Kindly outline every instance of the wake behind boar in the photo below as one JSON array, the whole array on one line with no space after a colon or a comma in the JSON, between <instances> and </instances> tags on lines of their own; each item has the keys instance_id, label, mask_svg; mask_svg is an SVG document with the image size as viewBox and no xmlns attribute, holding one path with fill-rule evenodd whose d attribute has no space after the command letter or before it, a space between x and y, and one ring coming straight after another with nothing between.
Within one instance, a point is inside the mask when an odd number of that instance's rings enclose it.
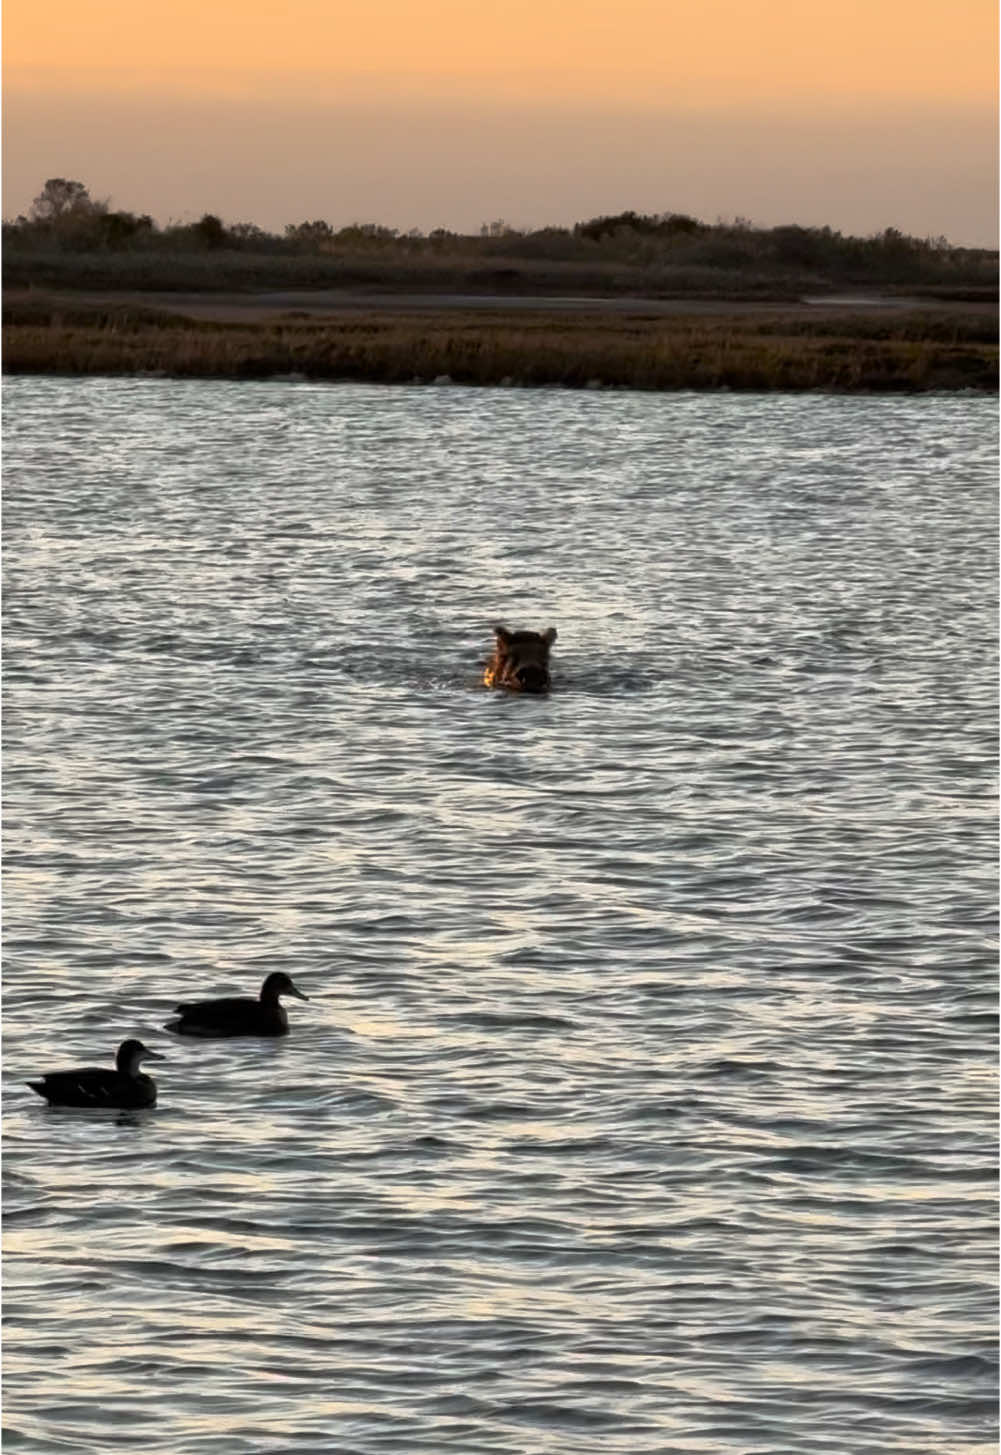
<instances>
[{"instance_id":1,"label":"wake behind boar","mask_svg":"<svg viewBox=\"0 0 1001 1455\"><path fill-rule=\"evenodd\" d=\"M547 693L551 685L549 661L551 647L557 638L556 627L551 627L542 633L531 631L512 631L499 624L494 629L496 639L494 651L486 666L483 684L528 693Z\"/></svg>"}]
</instances>

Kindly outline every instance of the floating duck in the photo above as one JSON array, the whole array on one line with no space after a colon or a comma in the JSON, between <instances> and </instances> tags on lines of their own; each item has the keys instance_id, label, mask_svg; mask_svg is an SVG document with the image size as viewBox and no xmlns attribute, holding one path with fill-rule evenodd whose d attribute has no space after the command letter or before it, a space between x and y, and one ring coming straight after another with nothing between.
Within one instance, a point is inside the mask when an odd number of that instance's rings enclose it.
<instances>
[{"instance_id":1,"label":"floating duck","mask_svg":"<svg viewBox=\"0 0 1001 1455\"><path fill-rule=\"evenodd\" d=\"M26 1082L28 1086L52 1105L79 1107L132 1108L151 1106L156 1103L157 1089L153 1078L138 1071L141 1060L165 1060L162 1055L150 1050L138 1039L127 1039L120 1045L116 1057L116 1068L86 1068L48 1073L39 1080Z\"/></svg>"},{"instance_id":2,"label":"floating duck","mask_svg":"<svg viewBox=\"0 0 1001 1455\"><path fill-rule=\"evenodd\" d=\"M273 972L264 980L259 997L232 997L206 1001L180 1004L174 1009L179 1019L167 1023L166 1029L179 1034L203 1037L256 1036L282 1036L289 1033L288 1017L279 997L290 995L305 1001L310 998L295 986L290 976L283 972Z\"/></svg>"}]
</instances>

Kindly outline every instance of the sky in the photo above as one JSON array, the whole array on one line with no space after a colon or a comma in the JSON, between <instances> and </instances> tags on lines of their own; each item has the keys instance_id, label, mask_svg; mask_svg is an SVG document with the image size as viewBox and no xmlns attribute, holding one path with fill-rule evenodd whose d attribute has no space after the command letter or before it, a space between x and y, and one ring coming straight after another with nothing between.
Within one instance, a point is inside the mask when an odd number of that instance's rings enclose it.
<instances>
[{"instance_id":1,"label":"sky","mask_svg":"<svg viewBox=\"0 0 1001 1455\"><path fill-rule=\"evenodd\" d=\"M561 225L621 210L687 213L708 222L742 217L760 226L796 223L867 236L888 226L969 246L998 246L997 0L595 0L106 0L3 0L3 216L25 212L49 176L73 177L114 207L152 215L159 223L195 220L206 212L276 231L303 219L470 232L499 219L519 228Z\"/></svg>"}]
</instances>

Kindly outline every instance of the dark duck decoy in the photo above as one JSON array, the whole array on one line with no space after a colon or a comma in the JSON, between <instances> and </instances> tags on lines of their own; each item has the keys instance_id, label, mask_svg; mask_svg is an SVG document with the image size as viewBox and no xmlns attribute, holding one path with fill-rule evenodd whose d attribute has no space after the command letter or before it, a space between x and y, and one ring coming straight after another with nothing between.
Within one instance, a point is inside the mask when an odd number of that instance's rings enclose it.
<instances>
[{"instance_id":1,"label":"dark duck decoy","mask_svg":"<svg viewBox=\"0 0 1001 1455\"><path fill-rule=\"evenodd\" d=\"M138 1071L142 1060L165 1060L162 1055L150 1050L140 1040L128 1039L121 1044L116 1055L116 1069L92 1067L49 1073L37 1081L30 1081L26 1084L52 1106L126 1109L151 1106L156 1104L157 1089L153 1078Z\"/></svg>"},{"instance_id":2,"label":"dark duck decoy","mask_svg":"<svg viewBox=\"0 0 1001 1455\"><path fill-rule=\"evenodd\" d=\"M295 986L290 976L283 972L272 972L263 983L259 998L235 997L181 1004L175 1008L178 1019L167 1023L166 1028L179 1034L203 1037L260 1036L285 1036L289 1029L287 1013L280 1003L280 996L290 995L305 1001L310 998Z\"/></svg>"}]
</instances>

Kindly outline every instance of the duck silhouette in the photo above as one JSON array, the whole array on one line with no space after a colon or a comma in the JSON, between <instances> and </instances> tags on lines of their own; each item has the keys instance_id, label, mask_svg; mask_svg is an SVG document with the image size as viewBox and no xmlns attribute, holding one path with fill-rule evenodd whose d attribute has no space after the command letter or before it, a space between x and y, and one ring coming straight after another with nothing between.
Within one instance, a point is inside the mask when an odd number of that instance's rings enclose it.
<instances>
[{"instance_id":1,"label":"duck silhouette","mask_svg":"<svg viewBox=\"0 0 1001 1455\"><path fill-rule=\"evenodd\" d=\"M156 1105L157 1089L153 1078L138 1071L142 1060L162 1060L166 1058L148 1048L138 1039L127 1039L121 1043L117 1053L115 1069L89 1067L46 1073L38 1080L25 1083L51 1105L78 1107L100 1107L126 1109Z\"/></svg>"},{"instance_id":2,"label":"duck silhouette","mask_svg":"<svg viewBox=\"0 0 1001 1455\"><path fill-rule=\"evenodd\" d=\"M279 1001L282 996L293 996L305 1001L310 998L296 987L290 976L283 972L273 972L264 980L259 997L231 997L179 1004L175 1008L176 1019L167 1023L165 1028L177 1034L199 1037L282 1036L288 1034L289 1027L287 1013Z\"/></svg>"}]
</instances>

